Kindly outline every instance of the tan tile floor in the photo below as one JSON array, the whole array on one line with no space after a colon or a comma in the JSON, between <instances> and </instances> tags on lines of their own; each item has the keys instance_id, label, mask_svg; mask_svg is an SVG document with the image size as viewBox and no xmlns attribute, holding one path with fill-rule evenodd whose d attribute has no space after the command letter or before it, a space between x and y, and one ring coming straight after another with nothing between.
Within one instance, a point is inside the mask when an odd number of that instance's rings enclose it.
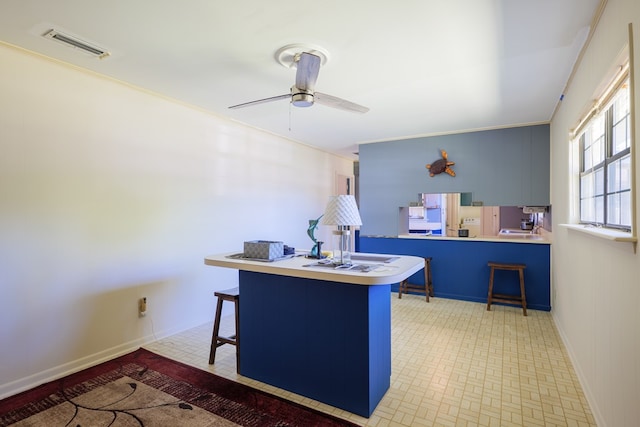
<instances>
[{"instance_id":1,"label":"tan tile floor","mask_svg":"<svg viewBox=\"0 0 640 427\"><path fill-rule=\"evenodd\" d=\"M364 418L259 382L237 375L235 371L235 346L225 345L219 348L214 367L207 364L213 324L207 324L155 342L144 347L165 356L286 398L365 426L596 426L595 421L549 312L530 310L525 318L519 308L494 305L489 313L483 304L436 298L427 304L421 296L405 296L400 300L392 293L392 375L390 388L370 418ZM233 331L233 316L225 316L222 327L226 332Z\"/></svg>"}]
</instances>

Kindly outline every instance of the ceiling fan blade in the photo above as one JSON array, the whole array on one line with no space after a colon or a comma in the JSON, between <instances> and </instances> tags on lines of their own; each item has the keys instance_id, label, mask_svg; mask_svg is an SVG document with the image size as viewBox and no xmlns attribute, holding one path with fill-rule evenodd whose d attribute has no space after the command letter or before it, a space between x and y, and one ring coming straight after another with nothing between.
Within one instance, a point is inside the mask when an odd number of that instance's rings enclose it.
<instances>
[{"instance_id":1,"label":"ceiling fan blade","mask_svg":"<svg viewBox=\"0 0 640 427\"><path fill-rule=\"evenodd\" d=\"M286 95L281 95L273 97L252 101L228 107L230 109L235 109L247 107L261 104L275 101L283 99L289 99L291 98L291 94L284 94Z\"/></svg>"},{"instance_id":2,"label":"ceiling fan blade","mask_svg":"<svg viewBox=\"0 0 640 427\"><path fill-rule=\"evenodd\" d=\"M319 72L321 61L320 57L306 52L302 52L297 61L297 69L295 85L298 89L310 91L313 91Z\"/></svg>"},{"instance_id":3,"label":"ceiling fan blade","mask_svg":"<svg viewBox=\"0 0 640 427\"><path fill-rule=\"evenodd\" d=\"M323 94L325 93L314 92L314 98L315 102L330 107L352 112L359 113L365 113L369 111L369 108L365 107L343 99L331 95Z\"/></svg>"}]
</instances>

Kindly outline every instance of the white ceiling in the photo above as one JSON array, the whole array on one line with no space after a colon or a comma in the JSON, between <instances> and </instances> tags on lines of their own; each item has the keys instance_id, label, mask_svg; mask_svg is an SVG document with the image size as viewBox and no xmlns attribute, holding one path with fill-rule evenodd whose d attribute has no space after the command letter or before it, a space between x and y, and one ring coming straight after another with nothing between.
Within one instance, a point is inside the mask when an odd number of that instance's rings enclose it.
<instances>
[{"instance_id":1,"label":"white ceiling","mask_svg":"<svg viewBox=\"0 0 640 427\"><path fill-rule=\"evenodd\" d=\"M296 141L351 158L361 143L481 129L548 122L562 93L601 0L410 0L394 1L372 0L223 0L1 0L0 5L0 40L106 75ZM231 111L228 106L287 93L295 78L295 69L285 68L275 60L276 50L293 42L322 47L329 53L329 60L321 69L315 89L371 108L367 114L355 114L316 104L309 108L291 107L287 99ZM102 61L40 36L52 27L107 49L112 54Z\"/></svg>"}]
</instances>

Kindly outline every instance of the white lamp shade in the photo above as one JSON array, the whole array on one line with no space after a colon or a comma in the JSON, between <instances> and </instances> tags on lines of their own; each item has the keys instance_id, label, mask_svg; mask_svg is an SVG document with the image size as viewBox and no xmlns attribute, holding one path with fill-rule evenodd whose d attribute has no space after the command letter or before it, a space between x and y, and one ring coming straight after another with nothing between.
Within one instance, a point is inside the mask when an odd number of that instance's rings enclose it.
<instances>
[{"instance_id":1,"label":"white lamp shade","mask_svg":"<svg viewBox=\"0 0 640 427\"><path fill-rule=\"evenodd\" d=\"M338 195L330 197L322 221L323 225L355 226L363 225L354 196L352 195Z\"/></svg>"}]
</instances>

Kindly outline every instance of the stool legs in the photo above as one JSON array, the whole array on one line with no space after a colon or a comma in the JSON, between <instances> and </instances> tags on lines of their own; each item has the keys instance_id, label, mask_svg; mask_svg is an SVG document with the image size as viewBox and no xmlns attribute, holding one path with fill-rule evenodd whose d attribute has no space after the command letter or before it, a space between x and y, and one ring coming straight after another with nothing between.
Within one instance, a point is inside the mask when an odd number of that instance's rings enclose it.
<instances>
[{"instance_id":1,"label":"stool legs","mask_svg":"<svg viewBox=\"0 0 640 427\"><path fill-rule=\"evenodd\" d=\"M524 279L524 269L527 266L523 264L508 264L489 262L490 270L489 286L488 290L487 305L487 311L490 311L491 305L494 301L510 304L518 304L522 306L524 316L527 316L526 305L526 297ZM494 282L494 275L495 269L504 270L518 271L519 275L520 296L514 295L497 294L493 292Z\"/></svg>"},{"instance_id":2,"label":"stool legs","mask_svg":"<svg viewBox=\"0 0 640 427\"><path fill-rule=\"evenodd\" d=\"M217 303L213 332L209 360L209 364L214 364L218 341L217 340L219 334L221 315L222 311L223 299L219 297Z\"/></svg>"},{"instance_id":3,"label":"stool legs","mask_svg":"<svg viewBox=\"0 0 640 427\"><path fill-rule=\"evenodd\" d=\"M234 336L236 348L236 366L237 368L235 372L240 373L240 336L239 313L239 302L237 298L234 302L235 308L234 306L235 312L235 336Z\"/></svg>"},{"instance_id":4,"label":"stool legs","mask_svg":"<svg viewBox=\"0 0 640 427\"><path fill-rule=\"evenodd\" d=\"M430 257L425 259L426 263L425 276L425 281L427 284L427 302L429 302L429 297L433 297L434 295L432 276L431 267L431 262L432 258Z\"/></svg>"},{"instance_id":5,"label":"stool legs","mask_svg":"<svg viewBox=\"0 0 640 427\"><path fill-rule=\"evenodd\" d=\"M425 286L413 284L408 282L408 278L399 283L399 289L398 294L400 300L403 293L408 293L410 289L419 292L424 292L426 296L426 302L430 302L430 296L434 296L433 291L433 285L431 271L431 263L432 257L427 257L429 258L425 258L424 275Z\"/></svg>"},{"instance_id":6,"label":"stool legs","mask_svg":"<svg viewBox=\"0 0 640 427\"><path fill-rule=\"evenodd\" d=\"M487 303L487 311L490 311L491 306L493 298L493 293L494 273L494 268L492 265L490 268L490 274L489 285Z\"/></svg>"},{"instance_id":7,"label":"stool legs","mask_svg":"<svg viewBox=\"0 0 640 427\"><path fill-rule=\"evenodd\" d=\"M236 348L236 359L237 373L240 373L240 336L239 313L239 292L237 288L226 291L217 292L214 294L218 297L212 337L209 360L209 364L214 364L215 361L216 351L219 346L226 344L234 345ZM220 336L220 328L222 309L224 301L229 301L234 303L235 315L235 334L228 337Z\"/></svg>"},{"instance_id":8,"label":"stool legs","mask_svg":"<svg viewBox=\"0 0 640 427\"><path fill-rule=\"evenodd\" d=\"M521 300L523 311L523 315L527 317L526 302L526 297L524 281L524 273L523 269L519 269L520 288L521 296Z\"/></svg>"}]
</instances>

